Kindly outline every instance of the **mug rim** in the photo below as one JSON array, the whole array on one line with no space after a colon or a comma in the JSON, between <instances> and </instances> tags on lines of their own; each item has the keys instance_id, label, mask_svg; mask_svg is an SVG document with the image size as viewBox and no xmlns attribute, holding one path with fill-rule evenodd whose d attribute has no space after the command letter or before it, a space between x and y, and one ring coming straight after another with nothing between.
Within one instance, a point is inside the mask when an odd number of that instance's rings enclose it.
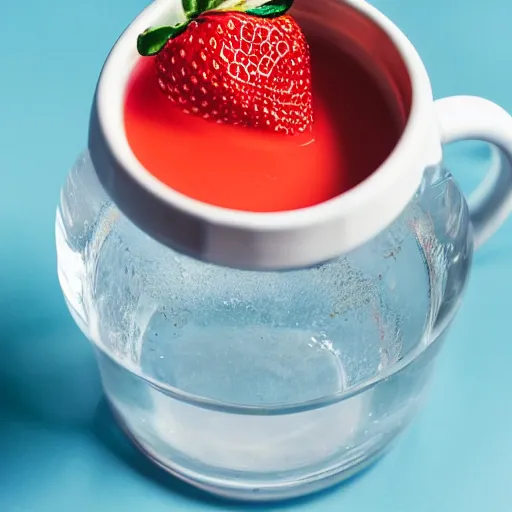
<instances>
[{"instance_id":1,"label":"mug rim","mask_svg":"<svg viewBox=\"0 0 512 512\"><path fill-rule=\"evenodd\" d=\"M134 57L136 35L162 18L172 6L175 11L180 0L156 0L136 18L118 40L106 61L99 80L92 111L89 135L89 148L95 169L104 188L130 220L159 241L183 253L208 262L240 268L270 270L304 267L332 259L365 243L392 223L402 212L417 191L425 168L441 161L441 148L437 125L434 118L433 99L429 78L419 55L404 34L383 14L364 0L343 0L343 4L359 12L382 30L397 50L409 75L412 93L410 112L399 141L384 163L367 178L348 191L327 201L303 209L274 212L247 212L207 204L179 193L161 182L145 169L132 152L126 137L120 105L129 75L125 63Z\"/></svg>"}]
</instances>

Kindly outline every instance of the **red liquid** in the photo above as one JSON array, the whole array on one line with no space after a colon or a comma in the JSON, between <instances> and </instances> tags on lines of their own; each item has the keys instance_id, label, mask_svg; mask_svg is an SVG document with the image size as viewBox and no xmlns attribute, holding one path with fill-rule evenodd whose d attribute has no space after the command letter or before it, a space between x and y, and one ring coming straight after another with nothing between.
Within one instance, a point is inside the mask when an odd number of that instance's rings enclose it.
<instances>
[{"instance_id":1,"label":"red liquid","mask_svg":"<svg viewBox=\"0 0 512 512\"><path fill-rule=\"evenodd\" d=\"M261 212L291 210L311 206L335 197L361 182L380 166L389 155L399 139L402 128L395 111L376 80L358 61L331 45L320 41L311 41L315 122L313 132L307 135L288 136L217 124L181 112L158 90L153 59L145 58L138 64L126 94L125 124L128 141L135 155L145 168L161 181L181 193L204 202L232 209Z\"/></svg>"}]
</instances>

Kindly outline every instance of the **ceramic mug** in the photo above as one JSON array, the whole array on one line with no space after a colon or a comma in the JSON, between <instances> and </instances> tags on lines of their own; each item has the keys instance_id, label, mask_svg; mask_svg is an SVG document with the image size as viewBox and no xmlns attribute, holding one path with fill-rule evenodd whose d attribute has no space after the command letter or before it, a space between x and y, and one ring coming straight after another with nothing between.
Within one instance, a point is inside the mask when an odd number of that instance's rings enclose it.
<instances>
[{"instance_id":1,"label":"ceramic mug","mask_svg":"<svg viewBox=\"0 0 512 512\"><path fill-rule=\"evenodd\" d=\"M442 159L442 144L465 139L481 139L492 143L510 155L512 145L510 116L495 104L475 97L453 97L434 102L427 72L414 47L390 20L364 0L306 2L298 0L294 11L298 16L307 17L309 24L321 25L324 34L347 41L372 57L374 66L387 76L390 87L408 111L408 121L401 139L388 159L367 179L346 193L312 208L263 215L246 212L234 212L196 201L165 186L142 166L131 151L123 129L124 90L138 55L133 41L149 26L180 21L184 15L179 1L157 0L132 23L115 45L103 69L97 88L90 130L89 149L100 181L119 207L132 221L161 242L199 259L240 268L293 268L317 263L349 251L369 240L395 220L417 191L426 168L439 164ZM507 169L499 173L491 184L485 183L473 197L476 202L474 218L475 235L478 245L494 231L510 208L511 176Z\"/></svg>"}]
</instances>

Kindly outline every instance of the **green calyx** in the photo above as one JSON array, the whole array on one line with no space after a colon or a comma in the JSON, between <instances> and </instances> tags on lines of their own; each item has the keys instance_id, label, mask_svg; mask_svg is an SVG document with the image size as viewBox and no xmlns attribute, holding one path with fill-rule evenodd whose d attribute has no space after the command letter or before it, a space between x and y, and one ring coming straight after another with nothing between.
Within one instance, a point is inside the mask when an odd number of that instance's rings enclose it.
<instances>
[{"instance_id":1,"label":"green calyx","mask_svg":"<svg viewBox=\"0 0 512 512\"><path fill-rule=\"evenodd\" d=\"M294 0L181 0L186 17L186 21L173 26L167 26L153 27L148 29L139 35L137 42L137 49L140 55L145 56L152 56L157 54L164 48L168 41L183 33L187 28L190 22L202 14L209 11L226 12L243 12L247 14L263 18L275 18L283 15L292 7Z\"/></svg>"},{"instance_id":2,"label":"green calyx","mask_svg":"<svg viewBox=\"0 0 512 512\"><path fill-rule=\"evenodd\" d=\"M188 20L192 20L201 14L205 12L214 10L221 6L221 4L226 2L223 0L182 0L183 7Z\"/></svg>"},{"instance_id":3,"label":"green calyx","mask_svg":"<svg viewBox=\"0 0 512 512\"><path fill-rule=\"evenodd\" d=\"M185 31L188 25L188 21L174 26L165 26L147 29L147 30L138 36L137 43L137 49L140 55L145 56L150 56L158 54L169 40L177 36Z\"/></svg>"},{"instance_id":4,"label":"green calyx","mask_svg":"<svg viewBox=\"0 0 512 512\"><path fill-rule=\"evenodd\" d=\"M258 7L244 11L248 14L253 15L264 18L273 18L278 17L283 15L292 7L294 0L271 0Z\"/></svg>"}]
</instances>

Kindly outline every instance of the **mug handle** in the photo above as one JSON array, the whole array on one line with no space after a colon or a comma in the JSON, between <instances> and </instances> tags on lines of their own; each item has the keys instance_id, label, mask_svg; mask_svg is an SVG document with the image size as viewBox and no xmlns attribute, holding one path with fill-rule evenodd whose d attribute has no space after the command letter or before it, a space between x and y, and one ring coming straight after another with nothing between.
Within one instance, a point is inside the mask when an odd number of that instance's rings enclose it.
<instances>
[{"instance_id":1,"label":"mug handle","mask_svg":"<svg viewBox=\"0 0 512 512\"><path fill-rule=\"evenodd\" d=\"M442 144L465 140L480 140L493 144L497 149L494 153L493 162L484 180L468 198L470 216L473 227L475 249L481 247L496 231L504 222L512 210L512 116L499 106L491 101L479 97L469 96L453 96L436 101L435 106L440 127Z\"/></svg>"}]
</instances>

